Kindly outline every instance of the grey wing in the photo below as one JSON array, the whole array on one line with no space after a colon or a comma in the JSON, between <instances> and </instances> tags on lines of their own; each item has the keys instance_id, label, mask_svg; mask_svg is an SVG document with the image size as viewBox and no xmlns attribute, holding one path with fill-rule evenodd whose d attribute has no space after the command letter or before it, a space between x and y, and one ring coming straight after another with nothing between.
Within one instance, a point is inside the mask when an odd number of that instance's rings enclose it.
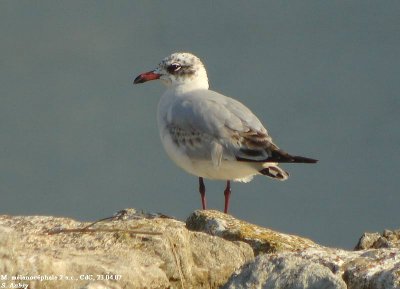
<instances>
[{"instance_id":1,"label":"grey wing","mask_svg":"<svg viewBox=\"0 0 400 289\"><path fill-rule=\"evenodd\" d=\"M258 162L264 161L271 155L271 151L278 149L259 120L248 108L238 101L209 90L198 90L185 96L182 101L177 102L172 108L170 122L173 137L177 142L182 141L182 134L187 134L195 136L196 142L211 154L213 160L217 165L222 159ZM186 138L185 143L188 142Z\"/></svg>"}]
</instances>

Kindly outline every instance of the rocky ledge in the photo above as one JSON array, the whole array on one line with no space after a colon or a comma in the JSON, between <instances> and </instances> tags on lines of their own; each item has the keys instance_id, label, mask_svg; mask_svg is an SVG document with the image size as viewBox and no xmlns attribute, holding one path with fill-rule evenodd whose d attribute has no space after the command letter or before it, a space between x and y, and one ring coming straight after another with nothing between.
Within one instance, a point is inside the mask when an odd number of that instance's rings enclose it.
<instances>
[{"instance_id":1,"label":"rocky ledge","mask_svg":"<svg viewBox=\"0 0 400 289\"><path fill-rule=\"evenodd\" d=\"M223 288L227 289L246 288L266 288L297 289L304 288L327 289L342 288L373 289L400 288L400 231L385 231L382 235L375 233L362 235L354 252L324 247L306 238L281 233L248 223L217 211L195 211L185 223L159 214L145 214L132 209L125 209L112 216L94 223L80 222L71 219L41 216L0 216L0 288L46 288L109 289L136 288Z\"/></svg>"}]
</instances>

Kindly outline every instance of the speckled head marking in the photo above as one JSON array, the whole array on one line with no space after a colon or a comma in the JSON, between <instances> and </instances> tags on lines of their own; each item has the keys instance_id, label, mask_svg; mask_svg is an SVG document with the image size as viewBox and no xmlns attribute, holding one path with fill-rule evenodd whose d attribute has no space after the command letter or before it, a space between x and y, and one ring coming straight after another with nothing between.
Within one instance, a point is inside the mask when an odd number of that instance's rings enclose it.
<instances>
[{"instance_id":1,"label":"speckled head marking","mask_svg":"<svg viewBox=\"0 0 400 289\"><path fill-rule=\"evenodd\" d=\"M183 52L177 52L179 53L174 53L163 59L155 70L141 74L135 79L134 83L142 83L150 80L159 79L168 86L183 86L195 89L196 88L208 89L208 80L206 71L203 64L200 59L191 53Z\"/></svg>"},{"instance_id":2,"label":"speckled head marking","mask_svg":"<svg viewBox=\"0 0 400 289\"><path fill-rule=\"evenodd\" d=\"M179 85L185 83L190 83L199 80L206 81L208 88L208 83L207 74L203 64L199 58L194 55L190 53L174 53L167 57L162 60L155 71L156 73L160 73L162 76L159 78L162 80L168 85Z\"/></svg>"},{"instance_id":3,"label":"speckled head marking","mask_svg":"<svg viewBox=\"0 0 400 289\"><path fill-rule=\"evenodd\" d=\"M163 59L159 65L159 67L163 68L169 73L173 75L181 76L191 76L195 74L198 67L204 67L199 58L189 53L175 53Z\"/></svg>"}]
</instances>

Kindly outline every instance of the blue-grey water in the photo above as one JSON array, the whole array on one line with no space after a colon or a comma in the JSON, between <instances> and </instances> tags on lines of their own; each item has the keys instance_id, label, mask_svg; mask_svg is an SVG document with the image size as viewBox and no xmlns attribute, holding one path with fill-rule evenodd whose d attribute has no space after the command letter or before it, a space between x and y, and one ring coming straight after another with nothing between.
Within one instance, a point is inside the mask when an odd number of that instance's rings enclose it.
<instances>
[{"instance_id":1,"label":"blue-grey water","mask_svg":"<svg viewBox=\"0 0 400 289\"><path fill-rule=\"evenodd\" d=\"M132 80L140 73L154 68L161 59L175 51L190 51L199 56L206 65L212 89L241 100L259 116L279 146L291 153L320 159L318 165L283 165L292 175L287 182L279 182L260 176L248 184L233 184L230 211L236 217L281 231L305 236L326 245L352 248L363 231L380 231L399 227L400 115L400 1L180 1L5 1L0 1L0 214L25 215L55 215L90 220L106 217L123 208L132 207L152 212L160 212L183 219L200 206L196 179L177 168L167 157L160 144L156 122L157 102L165 87L156 81L133 87ZM223 182L205 181L210 208L223 209Z\"/></svg>"}]
</instances>

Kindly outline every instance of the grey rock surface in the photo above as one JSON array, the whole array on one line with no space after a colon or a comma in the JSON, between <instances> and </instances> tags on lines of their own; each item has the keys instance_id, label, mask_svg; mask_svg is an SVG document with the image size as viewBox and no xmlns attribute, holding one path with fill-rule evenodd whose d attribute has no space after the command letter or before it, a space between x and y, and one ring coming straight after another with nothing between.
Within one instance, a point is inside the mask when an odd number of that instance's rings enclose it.
<instances>
[{"instance_id":1,"label":"grey rock surface","mask_svg":"<svg viewBox=\"0 0 400 289\"><path fill-rule=\"evenodd\" d=\"M396 248L391 248L389 249L375 249L363 251L358 251L360 254L349 262L343 265L343 278L350 289L367 289L371 288L382 289L400 289L400 251Z\"/></svg>"},{"instance_id":2,"label":"grey rock surface","mask_svg":"<svg viewBox=\"0 0 400 289\"><path fill-rule=\"evenodd\" d=\"M249 288L259 289L280 288L337 288L360 289L400 289L400 250L396 248L375 249L362 251L347 251L338 249L319 247L321 248L311 248L295 252L282 252L275 254L271 254L259 255L253 263L246 264L231 277L224 289ZM268 263L268 268L261 265ZM277 286L273 288L273 283ZM322 267L327 270L321 270ZM277 279L278 274L281 277Z\"/></svg>"},{"instance_id":3,"label":"grey rock surface","mask_svg":"<svg viewBox=\"0 0 400 289\"><path fill-rule=\"evenodd\" d=\"M246 289L251 288L274 289L278 288L283 289L347 289L346 284L340 277L333 274L329 268L309 260L295 256L279 255L271 254L269 255L261 255L257 257L255 261L243 267L240 274L230 279L223 289Z\"/></svg>"}]
</instances>

